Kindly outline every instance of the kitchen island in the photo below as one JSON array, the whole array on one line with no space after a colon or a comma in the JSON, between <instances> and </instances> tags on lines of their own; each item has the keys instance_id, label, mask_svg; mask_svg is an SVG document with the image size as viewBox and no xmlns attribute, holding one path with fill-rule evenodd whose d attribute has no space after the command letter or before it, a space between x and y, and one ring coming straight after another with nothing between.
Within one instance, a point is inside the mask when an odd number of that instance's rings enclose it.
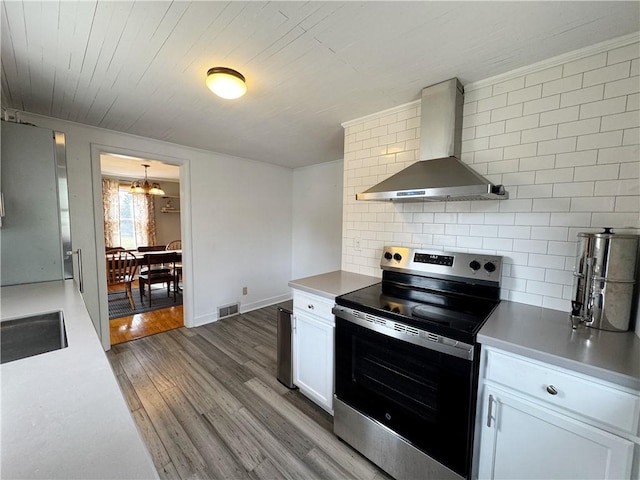
<instances>
[{"instance_id":1,"label":"kitchen island","mask_svg":"<svg viewBox=\"0 0 640 480\"><path fill-rule=\"evenodd\" d=\"M35 314L62 310L64 317L68 347L2 364L0 370L2 386L1 407L1 461L3 478L21 479L42 478L52 479L91 478L114 479L159 478L125 402L82 299L72 280L66 280L6 287L0 288L2 321Z\"/></svg>"}]
</instances>

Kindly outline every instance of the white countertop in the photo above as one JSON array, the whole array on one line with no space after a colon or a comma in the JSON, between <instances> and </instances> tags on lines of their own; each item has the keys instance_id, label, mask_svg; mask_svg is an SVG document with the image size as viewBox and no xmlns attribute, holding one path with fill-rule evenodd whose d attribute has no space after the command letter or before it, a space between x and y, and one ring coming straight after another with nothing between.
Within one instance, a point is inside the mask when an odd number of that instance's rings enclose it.
<instances>
[{"instance_id":1,"label":"white countertop","mask_svg":"<svg viewBox=\"0 0 640 480\"><path fill-rule=\"evenodd\" d=\"M640 391L640 339L632 332L609 332L580 326L576 331L572 329L567 313L508 301L502 301L478 333L477 341L482 344L492 346L608 381Z\"/></svg>"},{"instance_id":2,"label":"white countertop","mask_svg":"<svg viewBox=\"0 0 640 480\"><path fill-rule=\"evenodd\" d=\"M381 282L380 278L340 270L289 281L288 286L334 300L336 296L351 292Z\"/></svg>"},{"instance_id":3,"label":"white countertop","mask_svg":"<svg viewBox=\"0 0 640 480\"><path fill-rule=\"evenodd\" d=\"M112 479L158 478L156 470L125 402L81 297L72 281L68 280L0 288L2 321L31 314L63 310L68 342L67 348L22 359L0 365L1 387L1 462L3 478L87 479L92 478Z\"/></svg>"}]
</instances>

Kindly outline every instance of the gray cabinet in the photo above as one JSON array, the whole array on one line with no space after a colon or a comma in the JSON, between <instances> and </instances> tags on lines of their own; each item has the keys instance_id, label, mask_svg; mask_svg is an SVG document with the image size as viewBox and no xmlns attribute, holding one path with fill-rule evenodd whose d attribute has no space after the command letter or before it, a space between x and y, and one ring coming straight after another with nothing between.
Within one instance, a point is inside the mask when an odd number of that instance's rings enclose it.
<instances>
[{"instance_id":1,"label":"gray cabinet","mask_svg":"<svg viewBox=\"0 0 640 480\"><path fill-rule=\"evenodd\" d=\"M64 279L73 277L70 252L71 248L66 171L66 160L64 156L64 135L45 129L29 125L2 121L1 126L2 143L1 148L0 178L1 190L4 201L4 214L2 218L1 243L2 286Z\"/></svg>"}]
</instances>

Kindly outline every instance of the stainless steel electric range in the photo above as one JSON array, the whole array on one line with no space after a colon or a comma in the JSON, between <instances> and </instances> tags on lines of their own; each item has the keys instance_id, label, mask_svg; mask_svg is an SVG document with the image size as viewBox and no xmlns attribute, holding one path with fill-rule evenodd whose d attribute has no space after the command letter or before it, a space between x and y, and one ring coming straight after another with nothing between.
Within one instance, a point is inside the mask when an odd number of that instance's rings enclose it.
<instances>
[{"instance_id":1,"label":"stainless steel electric range","mask_svg":"<svg viewBox=\"0 0 640 480\"><path fill-rule=\"evenodd\" d=\"M381 260L382 282L338 297L333 312L336 318L334 433L397 479L468 479L470 472L480 347L475 340L478 331L499 302L502 257L492 255L427 251L398 247L384 247Z\"/></svg>"}]
</instances>

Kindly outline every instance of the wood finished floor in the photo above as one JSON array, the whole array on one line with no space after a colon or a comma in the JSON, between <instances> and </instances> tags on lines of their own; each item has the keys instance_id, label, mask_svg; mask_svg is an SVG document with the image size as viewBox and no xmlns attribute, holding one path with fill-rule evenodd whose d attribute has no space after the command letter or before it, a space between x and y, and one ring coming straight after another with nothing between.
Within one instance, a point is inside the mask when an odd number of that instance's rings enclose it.
<instances>
[{"instance_id":1,"label":"wood finished floor","mask_svg":"<svg viewBox=\"0 0 640 480\"><path fill-rule=\"evenodd\" d=\"M109 321L110 337L110 345L114 345L166 331L183 326L183 305L160 309L128 316L117 318ZM132 288L135 296L139 288L137 280L133 282ZM121 286L108 287L109 292L121 289Z\"/></svg>"},{"instance_id":2,"label":"wood finished floor","mask_svg":"<svg viewBox=\"0 0 640 480\"><path fill-rule=\"evenodd\" d=\"M390 479L387 475L332 434L332 417L297 391L287 389L275 379L276 363L276 308L272 306L192 329L180 328L114 346L107 354L129 407L149 450L161 478L174 479L200 478L215 479L363 479L377 480Z\"/></svg>"}]
</instances>

